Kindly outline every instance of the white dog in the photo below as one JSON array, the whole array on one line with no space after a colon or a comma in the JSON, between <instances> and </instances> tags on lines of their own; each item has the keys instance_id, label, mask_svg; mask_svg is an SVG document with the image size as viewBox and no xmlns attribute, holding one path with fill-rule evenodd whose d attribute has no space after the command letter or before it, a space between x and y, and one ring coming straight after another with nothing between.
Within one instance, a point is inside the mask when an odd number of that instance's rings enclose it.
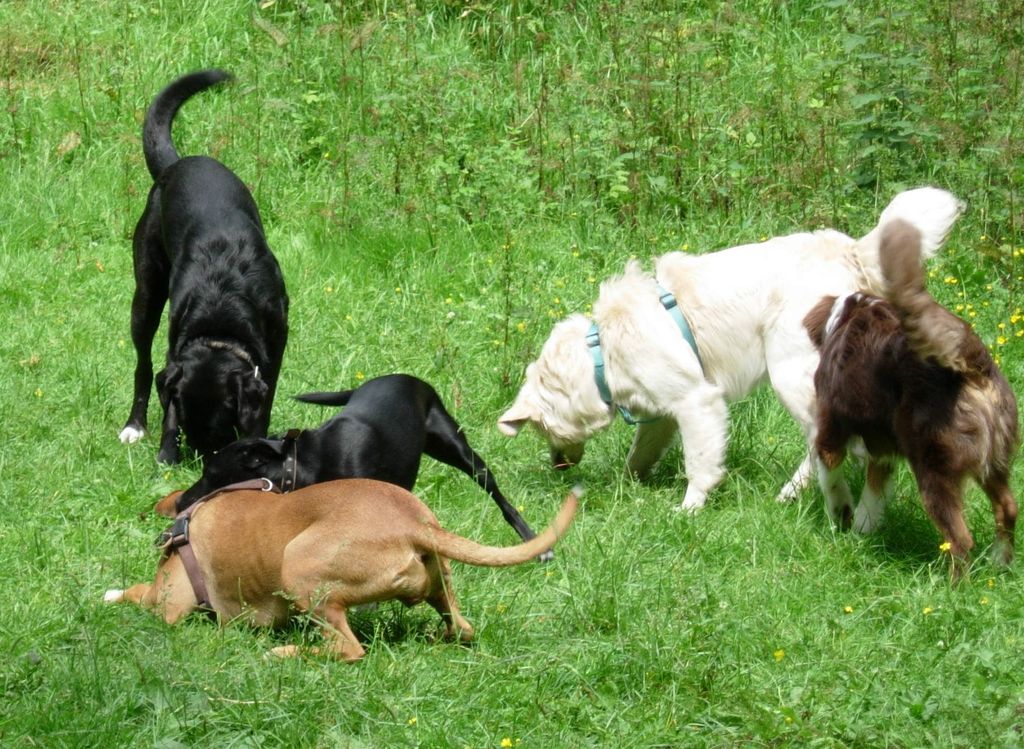
<instances>
[{"instance_id":1,"label":"white dog","mask_svg":"<svg viewBox=\"0 0 1024 749\"><path fill-rule=\"evenodd\" d=\"M784 406L803 429L809 448L808 455L776 498L788 501L806 486L814 471L815 397L813 378L820 357L803 324L805 315L826 295L840 296L861 289L880 296L885 291L878 256L880 231L890 220L905 219L922 233L922 257L933 257L964 206L950 193L934 188L920 188L898 194L881 215L878 225L859 241L833 230L794 234L698 256L672 252L657 258L654 276L642 271L637 262L628 263L624 275L604 282L592 311L600 348L588 345L592 321L578 314L557 323L535 362L527 367L525 384L498 424L502 432L513 437L530 422L547 438L555 466L574 464L581 459L585 441L613 421L616 406L628 410L640 420L627 460L627 471L638 479L646 476L665 451L677 430L681 434L688 485L680 510L698 511L722 477L727 435L727 402L747 395L766 375ZM696 351L685 340L676 321L662 304L659 283L674 296L696 343ZM603 363L604 394L595 377L595 363ZM826 490L826 497L842 494Z\"/></svg>"}]
</instances>

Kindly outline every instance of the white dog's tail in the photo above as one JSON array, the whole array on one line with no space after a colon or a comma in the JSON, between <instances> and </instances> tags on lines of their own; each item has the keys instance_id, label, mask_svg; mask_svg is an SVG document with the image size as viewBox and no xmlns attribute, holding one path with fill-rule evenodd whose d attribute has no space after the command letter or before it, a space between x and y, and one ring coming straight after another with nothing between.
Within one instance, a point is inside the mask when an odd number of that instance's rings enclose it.
<instances>
[{"instance_id":1,"label":"white dog's tail","mask_svg":"<svg viewBox=\"0 0 1024 749\"><path fill-rule=\"evenodd\" d=\"M949 192L937 188L923 187L898 193L883 211L875 228L856 243L857 258L865 276L864 289L878 295L885 295L886 287L885 278L881 271L879 251L884 230L892 221L904 221L920 233L920 256L922 261L929 259L937 253L953 225L964 209L964 204Z\"/></svg>"},{"instance_id":2,"label":"white dog's tail","mask_svg":"<svg viewBox=\"0 0 1024 749\"><path fill-rule=\"evenodd\" d=\"M486 546L437 527L424 527L419 540L425 546L430 547L441 556L462 562L479 566L496 567L509 566L524 563L539 556L553 547L555 543L567 530L577 510L579 499L582 495L582 488L577 486L570 491L557 515L550 525L535 537L518 545L507 547Z\"/></svg>"}]
</instances>

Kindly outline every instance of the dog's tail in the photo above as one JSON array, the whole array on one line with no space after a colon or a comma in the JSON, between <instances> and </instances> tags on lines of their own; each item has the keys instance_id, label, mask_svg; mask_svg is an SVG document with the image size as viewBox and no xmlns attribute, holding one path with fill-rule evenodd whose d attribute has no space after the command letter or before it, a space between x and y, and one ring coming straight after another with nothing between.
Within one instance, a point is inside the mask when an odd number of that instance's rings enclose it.
<instances>
[{"instance_id":1,"label":"dog's tail","mask_svg":"<svg viewBox=\"0 0 1024 749\"><path fill-rule=\"evenodd\" d=\"M143 127L143 151L148 169L155 182L161 173L180 158L174 146L171 135L171 125L176 114L185 101L194 95L218 83L231 78L228 72L216 69L208 69L185 75L164 88L156 97L147 111Z\"/></svg>"},{"instance_id":2,"label":"dog's tail","mask_svg":"<svg viewBox=\"0 0 1024 749\"><path fill-rule=\"evenodd\" d=\"M293 399L301 402L329 406L346 406L355 390L353 389L349 390L333 392L312 392L293 396Z\"/></svg>"},{"instance_id":3,"label":"dog's tail","mask_svg":"<svg viewBox=\"0 0 1024 749\"><path fill-rule=\"evenodd\" d=\"M960 372L968 371L970 365L963 354L971 348L965 345L973 335L968 325L940 305L926 290L922 259L924 240L921 232L914 226L903 220L889 222L882 233L880 243L880 259L881 269L888 288L886 296L900 314L908 345L921 359L933 359L942 367Z\"/></svg>"},{"instance_id":4,"label":"dog's tail","mask_svg":"<svg viewBox=\"0 0 1024 749\"><path fill-rule=\"evenodd\" d=\"M918 254L920 262L935 256L955 222L964 209L964 204L949 192L934 187L923 187L902 192L895 196L883 211L875 228L856 243L857 262L865 277L862 288L872 293L884 296L886 291L885 279L880 267L882 235L890 224L896 221L903 221L918 231L920 235Z\"/></svg>"},{"instance_id":5,"label":"dog's tail","mask_svg":"<svg viewBox=\"0 0 1024 749\"><path fill-rule=\"evenodd\" d=\"M535 558L552 548L558 539L566 532L577 510L579 500L583 492L581 486L576 486L569 493L552 523L535 537L518 545L506 547L486 546L437 527L424 527L420 541L443 557L478 566L496 567L509 566L523 563Z\"/></svg>"}]
</instances>

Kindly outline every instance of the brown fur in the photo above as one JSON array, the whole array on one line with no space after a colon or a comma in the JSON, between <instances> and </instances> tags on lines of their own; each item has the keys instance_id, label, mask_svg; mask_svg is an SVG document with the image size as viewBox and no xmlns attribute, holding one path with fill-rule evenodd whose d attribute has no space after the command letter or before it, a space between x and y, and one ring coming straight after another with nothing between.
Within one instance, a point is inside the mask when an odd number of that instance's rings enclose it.
<instances>
[{"instance_id":1,"label":"brown fur","mask_svg":"<svg viewBox=\"0 0 1024 749\"><path fill-rule=\"evenodd\" d=\"M288 494L236 491L216 496L196 509L190 524L190 539L208 590L212 609L223 619L243 618L256 625L281 625L298 611L309 611L323 621L327 653L352 662L365 654L347 622L346 611L353 606L394 598L410 606L425 600L443 616L446 638L470 641L473 627L460 615L451 583L449 558L479 566L506 566L526 562L551 547L570 525L578 503L578 490L569 494L553 523L533 539L512 547L487 547L442 529L433 514L418 498L400 487L368 479L346 479L309 486ZM155 609L172 624L196 609L197 600L178 553L160 560L153 584L139 584L125 591L108 591L107 602L129 601ZM294 655L297 649L289 645L275 650L276 655Z\"/></svg>"},{"instance_id":2,"label":"brown fur","mask_svg":"<svg viewBox=\"0 0 1024 749\"><path fill-rule=\"evenodd\" d=\"M853 294L837 302L831 297L822 300L803 321L812 340L821 346L821 361L815 377L819 410L816 449L827 469L839 470L849 440L861 436L870 455L868 490L883 494L891 469L888 459L897 454L905 456L914 472L925 508L950 548L959 574L974 543L963 519L963 481L972 476L989 496L995 518L997 539L996 560L1008 564L1012 559L1017 506L1008 484L1011 465L1019 440L1017 406L1013 392L982 342L968 325L938 304L925 290L917 230L905 223L894 222L881 238L881 266L888 284L887 301L867 294ZM830 333L825 328L831 313L839 317Z\"/></svg>"}]
</instances>

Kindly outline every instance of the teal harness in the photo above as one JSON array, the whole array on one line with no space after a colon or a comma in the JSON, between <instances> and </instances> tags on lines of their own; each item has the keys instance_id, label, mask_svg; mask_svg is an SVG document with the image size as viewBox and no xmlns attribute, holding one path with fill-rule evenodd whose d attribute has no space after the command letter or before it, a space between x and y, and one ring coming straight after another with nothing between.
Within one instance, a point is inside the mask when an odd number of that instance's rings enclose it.
<instances>
[{"instance_id":1,"label":"teal harness","mask_svg":"<svg viewBox=\"0 0 1024 749\"><path fill-rule=\"evenodd\" d=\"M594 363L595 381L602 399L609 406L614 405L604 372L604 360L600 345L598 326L595 321L591 326L586 337L586 342ZM658 283L659 301L676 323L684 339L689 345L697 357L699 364L703 367L699 351L690 326L683 315L673 294ZM635 419L626 407L618 406L618 410L627 424L633 425L650 422L655 419L641 420Z\"/></svg>"}]
</instances>

